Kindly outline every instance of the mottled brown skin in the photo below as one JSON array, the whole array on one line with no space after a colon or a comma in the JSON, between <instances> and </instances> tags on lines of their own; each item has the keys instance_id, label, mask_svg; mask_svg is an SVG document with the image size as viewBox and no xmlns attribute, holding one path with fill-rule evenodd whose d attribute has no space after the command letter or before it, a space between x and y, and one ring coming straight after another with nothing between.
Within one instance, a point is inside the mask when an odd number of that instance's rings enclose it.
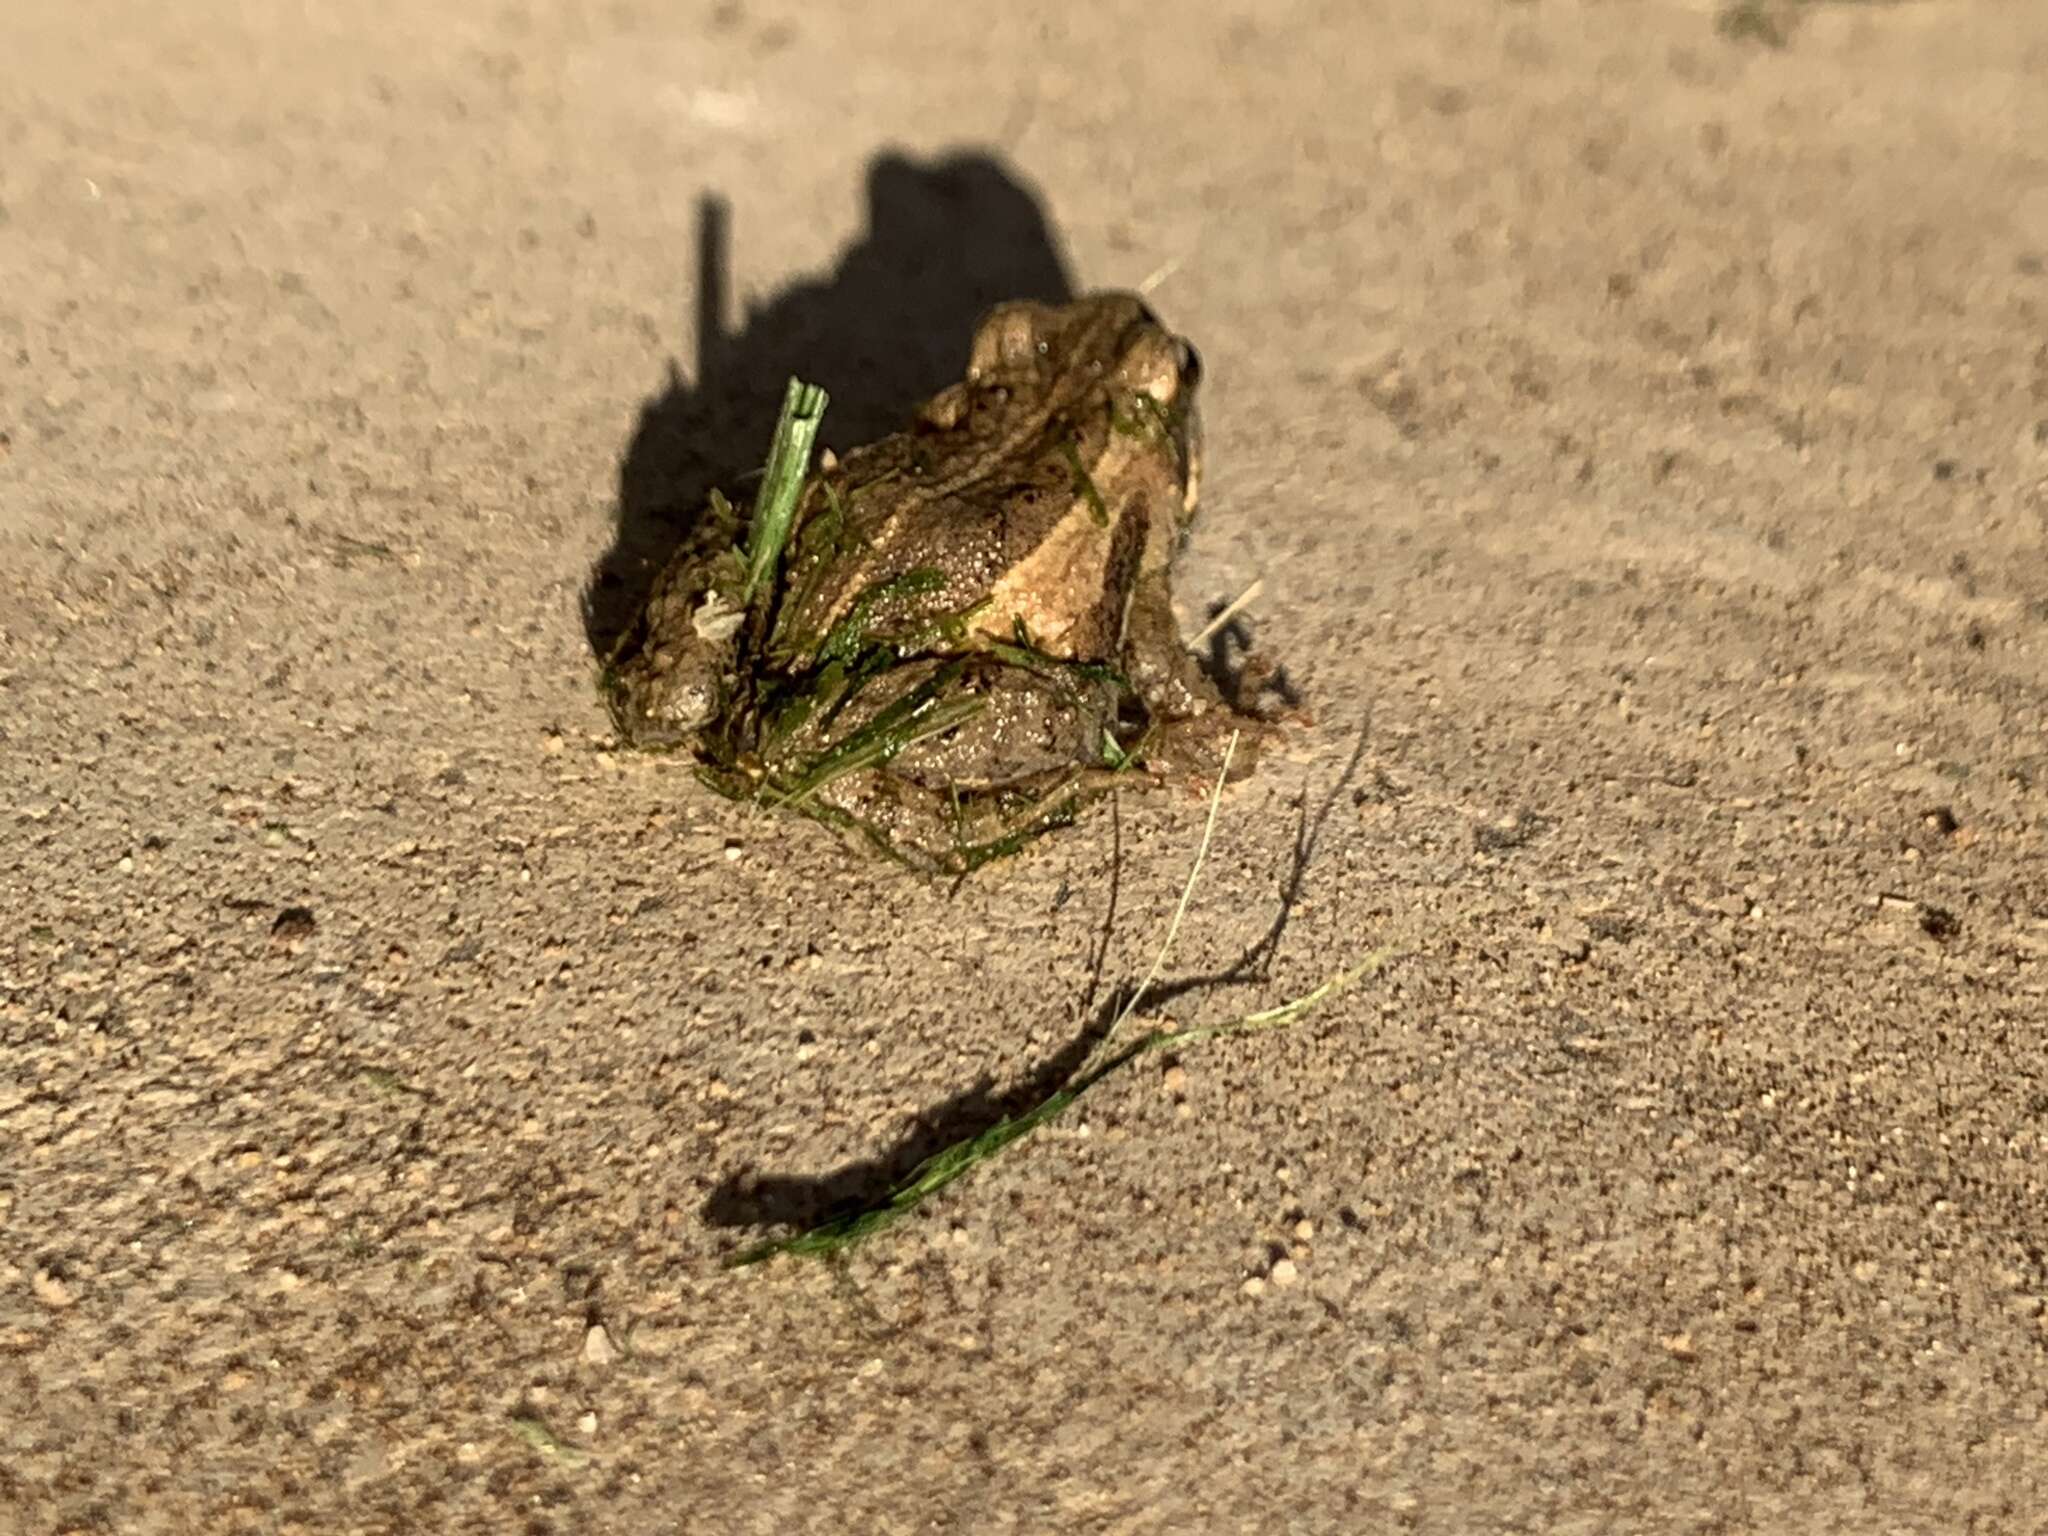
<instances>
[{"instance_id":1,"label":"mottled brown skin","mask_svg":"<svg viewBox=\"0 0 2048 1536\"><path fill-rule=\"evenodd\" d=\"M1037 649L1065 660L1111 663L1124 653L1127 611L1142 586L1163 600L1166 569L1193 513L1199 449L1193 352L1158 325L1135 297L1109 293L1063 307L1019 302L995 310L975 337L966 377L926 404L912 429L853 453L828 481L859 547L848 553L811 534L832 502L822 486L809 499L791 560L789 602L778 619L778 634L800 646L845 615L863 592L917 570L940 573L944 585L891 608L889 620L907 626L980 607L967 639L1013 640L1020 623Z\"/></svg>"},{"instance_id":2,"label":"mottled brown skin","mask_svg":"<svg viewBox=\"0 0 2048 1536\"><path fill-rule=\"evenodd\" d=\"M959 727L831 784L818 800L882 829L895 844L929 848L962 838L962 794L1001 792L1002 814L1102 772L1106 736L1127 747L1140 736L1114 685L1068 667L1026 669L993 653L1020 644L1055 663L1090 664L1122 675L1143 704L1143 762L1152 771L1212 772L1223 736L1244 722L1226 707L1183 647L1171 610L1168 572L1196 508L1200 454L1195 355L1133 296L1108 292L1062 306L1020 302L998 307L977 331L965 377L926 403L909 429L854 451L812 481L799 510L761 663L776 675L803 675L850 632L898 644L906 660L822 728L804 728L764 750L768 771L813 758L909 689L934 677L946 657L971 661L946 691L978 695L981 711ZM655 588L636 654L615 672L613 706L623 734L640 745L669 745L721 724L718 713L737 695L739 643L719 620L735 609L733 565L700 547L674 562Z\"/></svg>"}]
</instances>

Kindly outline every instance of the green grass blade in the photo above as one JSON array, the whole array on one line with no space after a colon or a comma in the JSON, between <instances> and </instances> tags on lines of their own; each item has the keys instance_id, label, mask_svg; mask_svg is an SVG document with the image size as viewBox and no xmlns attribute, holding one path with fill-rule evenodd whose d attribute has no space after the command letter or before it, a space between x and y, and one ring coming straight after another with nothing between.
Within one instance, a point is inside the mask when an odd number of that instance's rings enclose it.
<instances>
[{"instance_id":1,"label":"green grass blade","mask_svg":"<svg viewBox=\"0 0 2048 1536\"><path fill-rule=\"evenodd\" d=\"M1088 505L1093 520L1100 526L1106 527L1109 522L1108 507L1081 459L1077 444L1071 440L1061 443L1061 449L1069 465L1075 491Z\"/></svg>"},{"instance_id":2,"label":"green grass blade","mask_svg":"<svg viewBox=\"0 0 2048 1536\"><path fill-rule=\"evenodd\" d=\"M744 601L751 604L759 593L772 589L772 580L791 530L813 453L816 437L829 397L822 388L790 378L749 530Z\"/></svg>"},{"instance_id":3,"label":"green grass blade","mask_svg":"<svg viewBox=\"0 0 2048 1536\"><path fill-rule=\"evenodd\" d=\"M543 1420L529 1416L516 1416L511 1421L511 1427L518 1436L538 1452L567 1466L580 1467L592 1460L588 1453L556 1436Z\"/></svg>"},{"instance_id":4,"label":"green grass blade","mask_svg":"<svg viewBox=\"0 0 2048 1536\"><path fill-rule=\"evenodd\" d=\"M858 595L849 606L846 615L829 630L816 650L819 661L852 660L869 645L870 626L877 610L901 599L925 596L943 589L946 581L945 573L935 568L920 567L872 584Z\"/></svg>"},{"instance_id":5,"label":"green grass blade","mask_svg":"<svg viewBox=\"0 0 2048 1536\"><path fill-rule=\"evenodd\" d=\"M777 808L802 799L845 774L888 761L910 744L955 727L987 706L986 695L970 694L947 699L942 697L964 671L963 662L948 665L897 700L890 703L840 743L822 755L792 781L776 785L780 792L769 804Z\"/></svg>"}]
</instances>

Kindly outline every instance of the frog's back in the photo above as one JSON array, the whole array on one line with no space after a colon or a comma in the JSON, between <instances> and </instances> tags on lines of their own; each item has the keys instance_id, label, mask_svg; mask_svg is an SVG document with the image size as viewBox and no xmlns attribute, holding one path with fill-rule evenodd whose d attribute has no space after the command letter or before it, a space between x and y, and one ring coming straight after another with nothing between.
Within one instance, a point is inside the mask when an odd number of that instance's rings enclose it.
<instances>
[{"instance_id":1,"label":"frog's back","mask_svg":"<svg viewBox=\"0 0 2048 1536\"><path fill-rule=\"evenodd\" d=\"M801 518L778 636L783 654L803 661L831 636L835 649L871 636L967 650L1026 639L1034 648L1068 660L1103 661L1115 658L1132 583L1156 528L1171 527L1181 514L1186 484L1183 455L1171 444L1157 400L1141 398L1158 369L1173 371L1175 342L1131 294L1101 294L1063 307L1021 302L998 307L977 333L965 379L927 402L913 428L856 451L812 488Z\"/></svg>"},{"instance_id":2,"label":"frog's back","mask_svg":"<svg viewBox=\"0 0 2048 1536\"><path fill-rule=\"evenodd\" d=\"M1017 641L1020 629L1034 647L1071 659L1100 660L1112 654L1122 598L1104 586L1114 562L1109 518L1076 513L1075 479L1081 460L1071 429L1041 421L1031 435L996 454L961 452L942 437L908 432L858 451L811 492L792 557L788 595L777 627L783 650L805 652L838 629L841 643L866 639L918 640L922 650L964 650Z\"/></svg>"}]
</instances>

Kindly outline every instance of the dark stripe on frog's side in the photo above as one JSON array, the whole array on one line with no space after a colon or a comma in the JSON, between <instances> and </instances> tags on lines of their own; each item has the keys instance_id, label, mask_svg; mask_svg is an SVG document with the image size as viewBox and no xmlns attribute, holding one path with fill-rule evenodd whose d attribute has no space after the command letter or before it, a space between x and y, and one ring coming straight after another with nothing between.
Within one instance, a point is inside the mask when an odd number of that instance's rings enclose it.
<instances>
[{"instance_id":1,"label":"dark stripe on frog's side","mask_svg":"<svg viewBox=\"0 0 2048 1536\"><path fill-rule=\"evenodd\" d=\"M1141 498L1134 498L1136 504L1122 515L1114 532L1110 558L1111 576L1104 582L1104 605L1099 620L1103 626L1102 654L1114 657L1123 649L1131 597L1136 591L1139 567L1146 553L1146 542L1151 526L1151 517ZM1109 594L1122 594L1113 599Z\"/></svg>"},{"instance_id":2,"label":"dark stripe on frog's side","mask_svg":"<svg viewBox=\"0 0 2048 1536\"><path fill-rule=\"evenodd\" d=\"M1062 440L1061 445L1073 477L1075 493L1079 496L1099 525L1107 526L1109 519L1108 508L1100 492L1097 488L1081 455L1077 439ZM1112 423L1116 420L1112 409Z\"/></svg>"}]
</instances>

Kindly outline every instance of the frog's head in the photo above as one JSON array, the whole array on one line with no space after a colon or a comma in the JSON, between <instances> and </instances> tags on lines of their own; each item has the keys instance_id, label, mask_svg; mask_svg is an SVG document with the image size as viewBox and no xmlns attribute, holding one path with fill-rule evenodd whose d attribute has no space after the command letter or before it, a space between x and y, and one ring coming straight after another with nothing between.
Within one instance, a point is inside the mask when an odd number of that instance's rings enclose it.
<instances>
[{"instance_id":1,"label":"frog's head","mask_svg":"<svg viewBox=\"0 0 2048 1536\"><path fill-rule=\"evenodd\" d=\"M1190 342L1166 329L1140 301L1118 294L1136 312L1122 330L1117 347L1116 382L1154 403L1150 413L1163 429L1175 453L1183 489L1182 530L1192 521L1198 500L1202 458L1202 436L1197 394L1202 372L1200 356Z\"/></svg>"},{"instance_id":2,"label":"frog's head","mask_svg":"<svg viewBox=\"0 0 2048 1536\"><path fill-rule=\"evenodd\" d=\"M1104 291L1061 306L1023 300L998 306L983 322L974 339L967 375L970 384L997 383L1055 393L1063 387L1084 388L1107 375L1115 389L1148 397L1147 411L1163 428L1176 454L1183 487L1183 526L1192 517L1198 497L1202 444L1197 396L1202 364L1193 346L1164 327L1144 302L1131 293Z\"/></svg>"}]
</instances>

